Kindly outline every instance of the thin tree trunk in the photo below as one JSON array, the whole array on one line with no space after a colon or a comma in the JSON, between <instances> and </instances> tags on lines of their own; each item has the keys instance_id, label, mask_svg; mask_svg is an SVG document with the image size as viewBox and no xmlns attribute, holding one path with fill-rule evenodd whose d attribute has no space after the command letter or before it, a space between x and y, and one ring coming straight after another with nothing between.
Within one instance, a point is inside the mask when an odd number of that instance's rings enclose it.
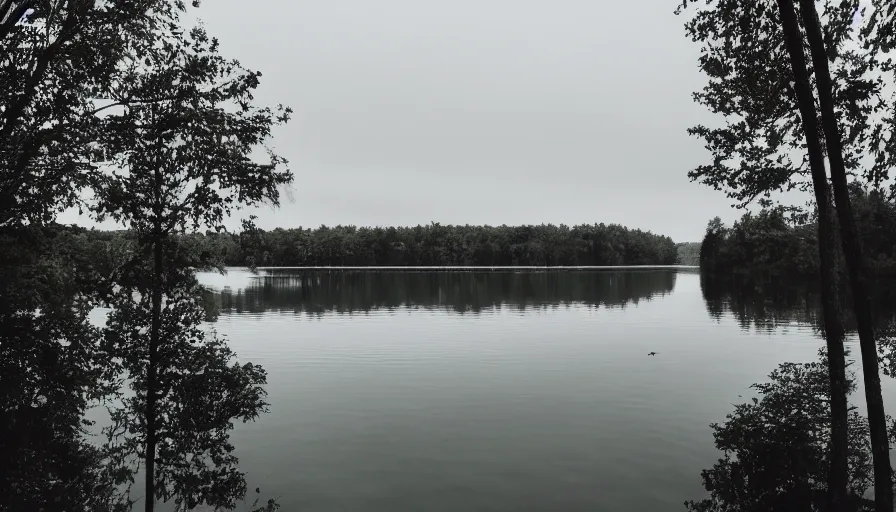
<instances>
[{"instance_id":1,"label":"thin tree trunk","mask_svg":"<svg viewBox=\"0 0 896 512\"><path fill-rule=\"evenodd\" d=\"M162 289L162 266L161 225L158 221L153 236L153 259L152 306L147 375L146 406L146 436L145 459L146 463L145 486L145 511L150 512L154 510L155 484L156 429L157 369L158 361L158 348L160 341Z\"/></svg>"},{"instance_id":2,"label":"thin tree trunk","mask_svg":"<svg viewBox=\"0 0 896 512\"><path fill-rule=\"evenodd\" d=\"M822 167L821 185L816 185L816 200L820 206L818 208L818 225L821 295L823 310L825 337L827 350L830 390L831 423L830 464L828 476L828 511L846 511L848 495L848 406L844 339L845 333L841 314L840 293L838 274L839 267L836 255L836 241L833 216L828 186L824 176Z\"/></svg>"},{"instance_id":3,"label":"thin tree trunk","mask_svg":"<svg viewBox=\"0 0 896 512\"><path fill-rule=\"evenodd\" d=\"M849 197L841 137L835 111L830 71L820 23L813 0L799 0L816 76L816 86L821 109L822 124L826 140L842 245L852 291L854 313L856 318L860 344L874 468L875 508L876 512L893 512L892 472L890 463L886 419L882 397L877 348L874 336L874 327L869 289L867 283L864 258Z\"/></svg>"},{"instance_id":4,"label":"thin tree trunk","mask_svg":"<svg viewBox=\"0 0 896 512\"><path fill-rule=\"evenodd\" d=\"M796 95L807 145L809 160L818 212L818 238L821 293L829 371L831 428L830 465L828 476L828 502L830 511L841 511L846 509L848 473L847 460L848 438L847 426L848 414L844 345L844 329L840 313L833 217L821 143L821 135L817 126L814 98L809 80L800 32L791 0L778 0L786 43L793 71Z\"/></svg>"}]
</instances>

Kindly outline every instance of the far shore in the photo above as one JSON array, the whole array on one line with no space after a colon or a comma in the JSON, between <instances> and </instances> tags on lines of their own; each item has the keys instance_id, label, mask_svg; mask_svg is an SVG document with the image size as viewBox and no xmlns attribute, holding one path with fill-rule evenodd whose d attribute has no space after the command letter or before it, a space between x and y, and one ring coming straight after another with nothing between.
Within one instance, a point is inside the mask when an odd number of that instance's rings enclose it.
<instances>
[{"instance_id":1,"label":"far shore","mask_svg":"<svg viewBox=\"0 0 896 512\"><path fill-rule=\"evenodd\" d=\"M606 270L697 270L700 266L684 265L622 265L618 266L281 266L277 267L269 266L257 266L256 270L295 270L318 271L407 271L452 272L501 271L583 271Z\"/></svg>"}]
</instances>

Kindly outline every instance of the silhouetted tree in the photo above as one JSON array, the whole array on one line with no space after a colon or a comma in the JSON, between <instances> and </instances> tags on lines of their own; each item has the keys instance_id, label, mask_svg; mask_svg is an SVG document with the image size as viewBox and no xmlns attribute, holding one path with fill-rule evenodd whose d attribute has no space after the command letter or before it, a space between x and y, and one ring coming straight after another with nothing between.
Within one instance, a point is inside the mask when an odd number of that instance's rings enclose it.
<instances>
[{"instance_id":1,"label":"silhouetted tree","mask_svg":"<svg viewBox=\"0 0 896 512\"><path fill-rule=\"evenodd\" d=\"M218 42L199 27L185 32L176 24L161 25L152 44L137 45L141 58L120 69L114 98L123 108L104 117L101 142L111 164L104 174L93 181L99 218L107 216L129 227L135 262L117 280L105 335L108 350L119 363L133 394L121 398L121 407L112 410L112 426L107 430L111 452L119 463L136 472L135 460L144 463L146 511L153 510L155 499L171 500L186 510L203 504L228 509L246 494L246 486L228 437L234 420L250 421L266 410L263 369L250 363L238 364L224 342L200 327L206 313L202 293L193 270L211 265L211 254L191 247L185 233L202 228L221 230L224 218L237 208L265 201L277 203L279 187L293 180L284 160L268 150L268 161L254 161L250 154L262 146L274 126L287 120L290 110L253 107L251 99L260 75L218 55Z\"/></svg>"},{"instance_id":2,"label":"silhouetted tree","mask_svg":"<svg viewBox=\"0 0 896 512\"><path fill-rule=\"evenodd\" d=\"M826 356L822 349L819 361L808 363L783 363L769 375L769 382L752 385L758 396L745 403L737 405L722 424L712 424L716 447L725 453L712 468L702 472L703 484L710 497L684 503L689 510L704 512L760 512L825 510L828 491L828 476L830 464L830 392ZM872 484L872 467L867 420L852 409L848 415L847 495L838 510L870 510L873 503L864 496ZM850 375L846 382L850 393L855 389Z\"/></svg>"},{"instance_id":3,"label":"silhouetted tree","mask_svg":"<svg viewBox=\"0 0 896 512\"><path fill-rule=\"evenodd\" d=\"M52 223L58 211L82 203L82 191L97 171L94 151L101 112L118 66L130 56L133 45L150 39L155 27L148 20L170 17L183 7L167 0L110 1L69 0L0 0L0 239L0 302L4 302L0 314L0 427L3 431L0 500L11 510L105 510L127 505L116 500L116 487L124 482L120 473L108 473L104 454L85 440L83 416L86 406L109 391L109 358L100 351L98 330L89 323L88 313L108 297L111 269L106 248L98 239L61 229Z\"/></svg>"},{"instance_id":4,"label":"silhouetted tree","mask_svg":"<svg viewBox=\"0 0 896 512\"><path fill-rule=\"evenodd\" d=\"M838 322L833 221L824 169L824 151L832 159L832 175L843 173L842 187L835 179L834 191L841 237L853 288L854 306L858 320L876 466L879 510L892 509L889 463L883 421L883 409L866 287L860 273L858 239L851 217L845 186L845 169L858 169L863 148L873 154L878 150L868 148L874 123L869 123L868 111L884 113L888 108L876 85L880 81L863 62L858 50L851 48L860 35L854 21L859 2L824 2L826 42L822 43L814 2L803 2L802 17L808 40L813 46L814 75L807 69L804 53L804 40L792 0L772 2L708 2L687 25L690 36L704 46L699 65L711 80L694 98L729 120L724 128L695 127L689 132L704 139L714 158L712 164L699 167L690 173L691 178L724 190L742 206L760 196L768 198L775 191L809 187L802 177L811 173L818 211L820 274L825 301L826 330L829 348L831 387L843 389ZM832 466L831 483L832 506L837 507L843 497L843 425L845 418L842 393L834 392L831 398L841 405L830 409L836 419L831 425L841 433L835 433L832 449L840 462ZM819 92L823 113L834 126L825 126L825 141L819 133L813 88ZM831 91L827 57L836 61L834 67L840 80L836 106ZM846 113L839 121L850 135L843 152L833 113L835 107ZM806 152L801 162L793 162L792 154ZM831 53L825 55L823 45L828 44Z\"/></svg>"},{"instance_id":5,"label":"silhouetted tree","mask_svg":"<svg viewBox=\"0 0 896 512\"><path fill-rule=\"evenodd\" d=\"M35 0L28 2L0 0L0 18L10 22L27 10L27 17L16 25L0 24L0 115L0 226L51 221L59 210L81 203L81 191L98 168L92 163L99 157L96 151L98 127L103 113L113 106L131 99L121 98L116 102L107 101L114 95L114 76L120 63L141 57L135 49L140 43L153 40L155 30L166 23L176 23L177 14L184 9L183 2L167 0L113 0L98 2L91 0Z\"/></svg>"},{"instance_id":6,"label":"silhouetted tree","mask_svg":"<svg viewBox=\"0 0 896 512\"><path fill-rule=\"evenodd\" d=\"M864 382L875 468L876 508L878 512L891 511L893 507L892 473L879 371L878 352L874 337L874 325L870 292L867 280L865 260L848 191L846 158L852 155L845 155L841 124L848 128L852 124L850 116L838 116L829 58L836 58L841 48L836 36L826 41L814 1L800 0L802 24L810 49L816 80L815 87L820 107L821 118L840 230L840 238L848 272L854 312L856 317L863 364ZM809 85L808 74L803 56L804 41L793 5L787 0L778 1L791 55L792 65L798 82ZM848 30L858 10L858 3L843 2L839 7L842 19L833 25L833 30ZM801 109L805 120L812 113L812 126L816 125L815 97L811 92L798 89L797 94L804 105ZM864 90L854 95L873 96L873 89L879 85L880 78L854 79L850 77L849 82L858 83ZM820 147L817 151L818 166L824 168ZM854 113L851 117L867 122L867 117ZM883 30L891 32L896 26L895 22ZM850 169L855 168L850 161Z\"/></svg>"}]
</instances>

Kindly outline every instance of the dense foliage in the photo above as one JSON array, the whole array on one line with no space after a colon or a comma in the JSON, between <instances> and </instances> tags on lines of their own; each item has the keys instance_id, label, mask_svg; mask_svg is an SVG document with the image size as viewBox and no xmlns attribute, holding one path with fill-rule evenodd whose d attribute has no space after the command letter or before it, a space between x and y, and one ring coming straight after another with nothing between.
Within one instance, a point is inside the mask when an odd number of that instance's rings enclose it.
<instances>
[{"instance_id":1,"label":"dense foliage","mask_svg":"<svg viewBox=\"0 0 896 512\"><path fill-rule=\"evenodd\" d=\"M90 183L96 200L90 210L99 219L110 218L127 227L133 264L118 276L104 333L104 349L110 354L131 393L110 407L112 423L106 430L110 450L133 476L143 471L145 510L152 511L154 500L174 503L178 509L190 510L200 506L231 510L246 495L246 483L229 437L236 421L252 421L267 410L264 371L251 363L239 361L223 341L202 328L206 318L202 290L195 277L196 269L212 267L213 261L189 245L183 234L202 226L222 231L224 219L242 207L266 203L277 205L279 187L293 181L285 161L265 146L273 128L289 120L290 109L255 107L253 99L261 75L220 54L218 41L200 27L185 32L174 23L158 29L153 43L136 46L143 59L121 66L113 99L123 104L102 119L99 143L110 164Z\"/></svg>"},{"instance_id":2,"label":"dense foliage","mask_svg":"<svg viewBox=\"0 0 896 512\"><path fill-rule=\"evenodd\" d=\"M264 147L273 127L289 118L289 109L256 107L252 98L261 76L218 54L218 42L201 28L188 29L187 3L182 0L3 0L0 7L0 271L0 510L121 510L135 504L128 493L138 471L147 476L141 507L153 511L155 496L187 510L203 504L231 509L247 490L228 438L234 419L252 419L264 410L264 370L247 363L239 364L222 340L204 332L205 308L193 272L213 263L183 244L186 226L220 227L221 220L240 207L266 201L276 203L277 187L292 178L282 159ZM58 213L74 205L97 221L109 216L132 231L108 240L54 224ZM104 425L111 441L104 446L87 437L86 409L101 404L110 406L112 425ZM91 317L99 305L111 308L105 325Z\"/></svg>"},{"instance_id":3,"label":"dense foliage","mask_svg":"<svg viewBox=\"0 0 896 512\"><path fill-rule=\"evenodd\" d=\"M209 233L194 236L203 241L208 251L223 255L224 264L238 266L253 263L260 266L512 266L671 265L677 262L677 249L671 238L613 224L581 225L572 227L548 225L528 226L458 226L433 223L425 226L376 228L343 226L302 229L247 230L238 235Z\"/></svg>"},{"instance_id":4,"label":"dense foliage","mask_svg":"<svg viewBox=\"0 0 896 512\"><path fill-rule=\"evenodd\" d=\"M0 422L0 510L123 510L127 503L116 494L116 485L122 483L108 469L104 454L86 439L82 416L89 403L108 392L107 380L108 358L99 350L101 330L90 324L88 316L93 308L101 303L105 289L99 276L109 274L104 266L105 245L84 235L54 226L38 227L0 228L0 247L9 248L0 252Z\"/></svg>"},{"instance_id":5,"label":"dense foliage","mask_svg":"<svg viewBox=\"0 0 896 512\"><path fill-rule=\"evenodd\" d=\"M700 266L705 271L743 274L757 276L815 276L819 270L817 242L817 230L813 219L791 218L783 208L769 208L756 213L747 213L731 227L727 227L717 218L709 222L700 252ZM857 225L868 258L870 270L877 276L896 276L896 201L880 190L866 190L854 184L851 188L852 203L855 209Z\"/></svg>"},{"instance_id":6,"label":"dense foliage","mask_svg":"<svg viewBox=\"0 0 896 512\"><path fill-rule=\"evenodd\" d=\"M690 179L724 192L739 205L746 205L759 198L771 200L777 191L811 190L808 147L802 127L793 70L778 5L773 1L704 1L681 0L677 13L686 17L685 32L700 48L697 66L707 80L693 96L696 103L723 119L724 123L694 126L687 132L704 143L712 158L687 173ZM896 120L891 115L896 98L893 94L893 58L885 52L892 44L895 13L889 0L874 0L860 4L859 0L826 0L816 2L828 52L835 91L834 100L843 137L844 165L864 183L874 186L886 183L893 164L893 133ZM809 79L812 90L816 89L818 73L810 70ZM800 18L804 15L801 2L790 2Z\"/></svg>"},{"instance_id":7,"label":"dense foliage","mask_svg":"<svg viewBox=\"0 0 896 512\"><path fill-rule=\"evenodd\" d=\"M114 86L113 76L121 62L133 57L128 47L153 40L153 29L183 10L182 3L159 0L111 0L100 2L77 0L6 0L0 3L0 262L0 439L0 510L117 510L130 504L118 494L125 476L110 469L106 453L86 436L85 410L110 391L110 357L101 350L102 331L90 322L89 313L109 295L112 273L105 252L88 237L60 229L51 224L59 210L82 202L84 188L98 169L91 163L98 134L100 104Z\"/></svg>"},{"instance_id":8,"label":"dense foliage","mask_svg":"<svg viewBox=\"0 0 896 512\"><path fill-rule=\"evenodd\" d=\"M891 1L829 0L682 1L678 13L690 7L685 25L688 36L700 46L699 68L708 80L693 98L725 122L694 126L688 133L703 140L713 159L689 172L690 177L723 192L743 206L758 198L768 208L777 192L812 188L817 209L817 274L821 287L831 390L831 456L828 505L833 511L845 509L847 492L847 410L838 269L845 268L851 293L851 305L857 324L874 462L875 509L879 512L893 511L892 472L878 365L866 261L850 195L848 178L877 187L885 186L893 161L894 106L892 57L888 56L896 17ZM774 215L760 218L758 223L772 231L771 236L755 240L736 240L746 229L734 234L736 248L748 247L748 251L732 251L733 260L749 261L750 256L761 258L757 265L765 274L781 274L800 252L795 244L780 248L787 234ZM710 244L702 250L708 256L725 244L727 234L719 223L710 226Z\"/></svg>"},{"instance_id":9,"label":"dense foliage","mask_svg":"<svg viewBox=\"0 0 896 512\"><path fill-rule=\"evenodd\" d=\"M757 512L803 510L823 510L827 491L827 472L830 464L829 443L830 429L828 365L823 350L819 361L807 363L783 363L769 375L769 382L752 385L757 395L748 402L736 405L724 423L712 425L716 447L724 453L713 467L702 472L703 484L710 496L699 501L686 502L688 510L703 512L718 511ZM867 420L853 409L848 417L848 482L849 510L870 510L873 503L864 497L872 484L872 472ZM848 391L852 392L855 386L850 379Z\"/></svg>"}]
</instances>

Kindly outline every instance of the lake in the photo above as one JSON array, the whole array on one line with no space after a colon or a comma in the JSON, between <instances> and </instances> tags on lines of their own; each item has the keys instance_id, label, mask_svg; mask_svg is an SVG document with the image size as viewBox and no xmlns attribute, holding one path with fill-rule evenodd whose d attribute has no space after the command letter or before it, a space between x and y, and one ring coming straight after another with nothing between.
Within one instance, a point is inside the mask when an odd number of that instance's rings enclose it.
<instances>
[{"instance_id":1,"label":"lake","mask_svg":"<svg viewBox=\"0 0 896 512\"><path fill-rule=\"evenodd\" d=\"M234 268L227 275L203 274L200 281L221 292L215 296L220 315L212 325L241 357L266 367L271 413L236 429L233 438L251 490L261 487L261 498L276 497L286 511L491 511L552 510L581 511L683 510L683 501L704 496L699 473L718 458L708 424L721 421L780 361L813 361L823 343L816 333L814 296L797 291L756 297L742 290L731 293L703 282L697 272L680 270L548 272L339 272L265 271L258 275ZM885 378L885 392L892 396L892 380Z\"/></svg>"}]
</instances>

